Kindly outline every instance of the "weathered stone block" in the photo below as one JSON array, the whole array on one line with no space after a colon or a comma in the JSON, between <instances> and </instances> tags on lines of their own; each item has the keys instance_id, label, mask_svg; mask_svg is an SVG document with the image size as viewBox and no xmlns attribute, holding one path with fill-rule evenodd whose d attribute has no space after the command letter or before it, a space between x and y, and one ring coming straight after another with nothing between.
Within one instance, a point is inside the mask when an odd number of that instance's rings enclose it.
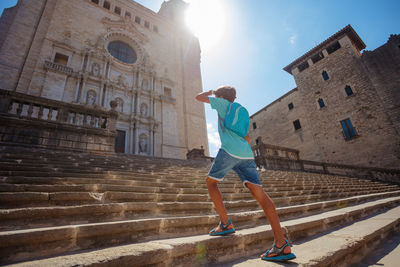
<instances>
[{"instance_id":1,"label":"weathered stone block","mask_svg":"<svg viewBox=\"0 0 400 267\"><path fill-rule=\"evenodd\" d=\"M59 145L60 146L65 147L72 148L72 146L73 142L71 141L64 140L60 140Z\"/></svg>"}]
</instances>

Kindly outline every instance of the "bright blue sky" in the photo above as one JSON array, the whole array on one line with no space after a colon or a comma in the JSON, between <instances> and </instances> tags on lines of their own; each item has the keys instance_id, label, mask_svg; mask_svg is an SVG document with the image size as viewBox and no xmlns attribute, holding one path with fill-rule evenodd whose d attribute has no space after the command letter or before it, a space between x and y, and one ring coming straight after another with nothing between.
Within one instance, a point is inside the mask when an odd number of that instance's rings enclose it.
<instances>
[{"instance_id":1,"label":"bright blue sky","mask_svg":"<svg viewBox=\"0 0 400 267\"><path fill-rule=\"evenodd\" d=\"M237 101L244 105L251 115L281 96L296 86L293 77L281 69L350 23L367 46L366 50L373 50L386 42L390 34L400 34L400 20L399 16L400 0L338 0L334 1L320 0L213 0L220 1L225 11L225 26L224 39L212 48L202 49L202 61L201 66L204 92L222 85L231 85L236 87L238 95ZM213 157L218 149L217 118L216 113L206 105L206 113L210 147L210 153ZM141 4L157 13L163 0L136 0ZM0 10L14 5L17 0L0 0ZM205 15L203 19L212 20L212 17Z\"/></svg>"}]
</instances>

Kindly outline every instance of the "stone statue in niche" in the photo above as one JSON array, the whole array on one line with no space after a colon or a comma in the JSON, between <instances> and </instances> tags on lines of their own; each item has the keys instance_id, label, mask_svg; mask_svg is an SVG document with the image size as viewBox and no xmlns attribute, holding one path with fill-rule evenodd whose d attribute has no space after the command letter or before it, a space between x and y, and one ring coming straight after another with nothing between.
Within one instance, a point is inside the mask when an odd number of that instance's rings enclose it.
<instances>
[{"instance_id":1,"label":"stone statue in niche","mask_svg":"<svg viewBox=\"0 0 400 267\"><path fill-rule=\"evenodd\" d=\"M139 153L147 153L147 149L148 145L147 136L144 134L142 134L139 138Z\"/></svg>"},{"instance_id":2,"label":"stone statue in niche","mask_svg":"<svg viewBox=\"0 0 400 267\"><path fill-rule=\"evenodd\" d=\"M86 104L91 105L95 105L96 99L96 92L95 92L92 90L91 90L87 92Z\"/></svg>"},{"instance_id":3,"label":"stone statue in niche","mask_svg":"<svg viewBox=\"0 0 400 267\"><path fill-rule=\"evenodd\" d=\"M93 63L92 66L92 71L91 71L94 76L99 76L100 72L100 65L97 63Z\"/></svg>"},{"instance_id":4,"label":"stone statue in niche","mask_svg":"<svg viewBox=\"0 0 400 267\"><path fill-rule=\"evenodd\" d=\"M148 108L146 104L144 103L142 103L140 107L140 114L145 117L147 116Z\"/></svg>"},{"instance_id":5,"label":"stone statue in niche","mask_svg":"<svg viewBox=\"0 0 400 267\"><path fill-rule=\"evenodd\" d=\"M117 103L118 104L117 109L119 112L123 112L123 100L121 98L117 98L115 99Z\"/></svg>"},{"instance_id":6,"label":"stone statue in niche","mask_svg":"<svg viewBox=\"0 0 400 267\"><path fill-rule=\"evenodd\" d=\"M120 74L117 79L116 82L120 87L126 88L127 86L126 80L124 76Z\"/></svg>"}]
</instances>

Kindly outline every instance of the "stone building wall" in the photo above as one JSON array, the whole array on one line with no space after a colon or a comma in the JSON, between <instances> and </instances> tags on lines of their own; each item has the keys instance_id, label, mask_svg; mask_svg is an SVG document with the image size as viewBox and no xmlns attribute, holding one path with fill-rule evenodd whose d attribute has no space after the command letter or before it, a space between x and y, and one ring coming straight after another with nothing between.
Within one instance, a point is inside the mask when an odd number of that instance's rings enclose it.
<instances>
[{"instance_id":1,"label":"stone building wall","mask_svg":"<svg viewBox=\"0 0 400 267\"><path fill-rule=\"evenodd\" d=\"M11 25L0 41L4 44L0 48L0 77L0 87L4 89L51 99L109 110L111 100L117 101L119 114L117 126L120 136L118 143L120 152L178 158L185 158L188 150L202 146L208 147L204 107L195 102L194 98L202 89L200 67L200 48L197 38L186 31L180 21L172 19L166 15L172 12L178 17L183 16L182 0L172 0L164 2L158 14L133 1L123 0L56 0L52 1L40 0L36 1L20 0L16 6L7 10L0 20L0 30L5 25ZM133 63L122 62L111 55L108 47L111 42L123 42L135 51L137 60Z\"/></svg>"},{"instance_id":2,"label":"stone building wall","mask_svg":"<svg viewBox=\"0 0 400 267\"><path fill-rule=\"evenodd\" d=\"M252 145L254 145L258 142L277 145L285 147L295 148L300 151L300 158L307 158L311 160L319 160L324 157L316 144L313 137L309 120L302 102L297 87L283 96L251 116L250 131ZM301 128L297 130L295 129L294 124L292 123L299 119ZM292 108L288 108L290 104Z\"/></svg>"},{"instance_id":3,"label":"stone building wall","mask_svg":"<svg viewBox=\"0 0 400 267\"><path fill-rule=\"evenodd\" d=\"M389 118L395 127L398 135L400 135L400 35L391 35L387 43L378 48L373 51L366 51L362 54L361 59L375 88L389 116Z\"/></svg>"},{"instance_id":4,"label":"stone building wall","mask_svg":"<svg viewBox=\"0 0 400 267\"><path fill-rule=\"evenodd\" d=\"M258 132L250 131L254 144L257 136L274 135L275 137L265 141L276 145L288 147L300 150L300 158L335 163L392 168L400 167L400 136L396 126L399 122L397 115L399 111L398 101L394 102L398 94L399 83L397 76L399 61L393 57L389 61L379 55L383 53L391 54L399 51L369 52L369 58L361 56L360 51L365 46L351 27L347 27L316 47L284 69L294 76L298 88L295 93L287 95L267 108L264 114L258 113L252 116L252 121L269 121L267 130L261 127ZM301 130L289 132L289 126L293 118L288 116L287 106L288 102L300 103L294 106L301 124ZM355 130L356 136L345 138L342 122L348 118ZM376 63L368 59L373 57L382 65L387 61L385 68L370 67ZM303 137L302 144L295 139L301 132ZM354 94L347 96L346 89L349 86ZM390 45L391 49L399 48L395 45ZM326 80L323 75L324 70L328 76ZM335 46L340 48L331 52ZM323 101L323 107L318 103Z\"/></svg>"}]
</instances>

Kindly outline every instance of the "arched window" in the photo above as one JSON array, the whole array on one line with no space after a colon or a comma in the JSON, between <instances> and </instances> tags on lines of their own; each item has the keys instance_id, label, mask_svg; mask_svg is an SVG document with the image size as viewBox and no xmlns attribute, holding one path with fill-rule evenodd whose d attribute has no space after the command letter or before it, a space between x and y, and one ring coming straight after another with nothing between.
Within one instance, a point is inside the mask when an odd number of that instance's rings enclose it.
<instances>
[{"instance_id":1,"label":"arched window","mask_svg":"<svg viewBox=\"0 0 400 267\"><path fill-rule=\"evenodd\" d=\"M137 58L137 56L135 52L130 46L125 43L118 41L114 41L109 43L107 49L110 54L114 57L120 61L125 63L132 64L136 62Z\"/></svg>"}]
</instances>

